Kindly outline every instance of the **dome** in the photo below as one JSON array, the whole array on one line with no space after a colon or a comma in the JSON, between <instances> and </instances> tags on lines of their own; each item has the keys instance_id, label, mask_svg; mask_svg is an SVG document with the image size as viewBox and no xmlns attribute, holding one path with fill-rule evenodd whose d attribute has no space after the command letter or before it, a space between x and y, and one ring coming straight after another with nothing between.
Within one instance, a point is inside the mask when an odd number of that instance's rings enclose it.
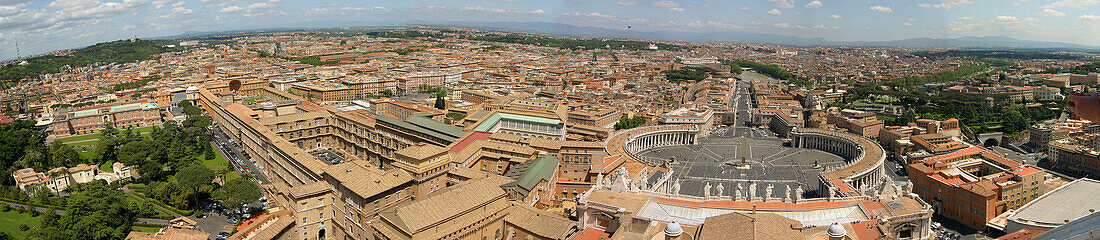
<instances>
[{"instance_id":1,"label":"dome","mask_svg":"<svg viewBox=\"0 0 1100 240\"><path fill-rule=\"evenodd\" d=\"M191 86L185 89L188 91L195 91L199 90L198 87L194 86Z\"/></svg>"},{"instance_id":2,"label":"dome","mask_svg":"<svg viewBox=\"0 0 1100 240\"><path fill-rule=\"evenodd\" d=\"M834 223L828 228L827 233L830 237L837 237L837 238L846 236L847 235L846 231L843 226L837 223Z\"/></svg>"},{"instance_id":3,"label":"dome","mask_svg":"<svg viewBox=\"0 0 1100 240\"><path fill-rule=\"evenodd\" d=\"M681 225L674 221L673 221L666 226L664 230L665 235L668 236L675 237L681 235L683 232Z\"/></svg>"}]
</instances>

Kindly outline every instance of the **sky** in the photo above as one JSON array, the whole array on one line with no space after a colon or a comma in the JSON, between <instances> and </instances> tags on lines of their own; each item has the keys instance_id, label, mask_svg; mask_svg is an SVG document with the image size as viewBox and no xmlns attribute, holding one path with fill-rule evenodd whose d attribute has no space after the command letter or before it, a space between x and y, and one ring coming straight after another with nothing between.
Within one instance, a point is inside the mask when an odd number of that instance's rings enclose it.
<instances>
[{"instance_id":1,"label":"sky","mask_svg":"<svg viewBox=\"0 0 1100 240\"><path fill-rule=\"evenodd\" d=\"M651 0L494 0L478 1L456 0L346 0L69 0L0 0L0 59L15 59L17 42L23 56L79 47L120 39L166 36L197 32L292 27L400 26L410 22L552 22L581 26L598 27L636 31L670 31L706 32L717 31L768 33L840 41L870 41L895 40L921 37L938 38L954 38L968 36L1006 36L1019 39L1064 42L1100 46L1100 0L798 0L655 1Z\"/></svg>"}]
</instances>

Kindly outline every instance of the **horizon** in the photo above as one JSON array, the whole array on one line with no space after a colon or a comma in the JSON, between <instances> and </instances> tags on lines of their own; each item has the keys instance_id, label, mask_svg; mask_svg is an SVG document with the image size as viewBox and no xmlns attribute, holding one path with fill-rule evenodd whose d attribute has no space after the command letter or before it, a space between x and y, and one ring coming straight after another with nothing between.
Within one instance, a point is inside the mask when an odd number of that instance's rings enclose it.
<instances>
[{"instance_id":1,"label":"horizon","mask_svg":"<svg viewBox=\"0 0 1100 240\"><path fill-rule=\"evenodd\" d=\"M60 1L10 0L0 2L0 29L0 59L13 59L86 46L119 39L175 36L196 32L255 31L266 29L304 29L461 23L484 25L501 22L524 23L551 23L618 31L624 34L644 34L666 32L696 34L771 34L798 39L821 39L828 42L881 42L920 38L939 39L1002 36L1014 39L1100 47L1100 29L1093 27L1100 23L1100 16L1093 15L1100 7L1100 2L1075 0L1043 1L1019 0L1006 1L968 0L852 2L832 1L765 0L748 2L611 0L586 2L568 1L532 2L510 0L492 1L436 1L390 2L239 0L136 0L64 2ZM696 42L689 39L665 39L632 36L627 38ZM756 43L719 39L711 42ZM578 33L573 33L590 37L612 37Z\"/></svg>"}]
</instances>

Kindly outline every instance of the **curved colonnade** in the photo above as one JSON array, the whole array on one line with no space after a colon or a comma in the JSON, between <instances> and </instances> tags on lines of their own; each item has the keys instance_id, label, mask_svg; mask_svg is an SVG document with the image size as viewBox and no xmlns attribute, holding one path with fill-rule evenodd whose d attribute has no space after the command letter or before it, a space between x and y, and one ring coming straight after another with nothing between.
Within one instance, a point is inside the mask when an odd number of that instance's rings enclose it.
<instances>
[{"instance_id":1,"label":"curved colonnade","mask_svg":"<svg viewBox=\"0 0 1100 240\"><path fill-rule=\"evenodd\" d=\"M796 128L791 134L791 147L808 148L820 150L838 155L844 158L846 163L844 166L836 168L827 168L821 175L823 186L827 187L827 182L839 179L855 189L876 187L881 183L881 179L886 175L883 167L885 159L885 151L880 145L869 139L854 134L814 128Z\"/></svg>"},{"instance_id":2,"label":"curved colonnade","mask_svg":"<svg viewBox=\"0 0 1100 240\"><path fill-rule=\"evenodd\" d=\"M839 155L845 159L845 166L825 169L820 176L823 189L828 189L829 182L839 179L854 189L877 187L885 175L884 167L885 151L880 145L869 139L853 134L814 128L796 128L790 133L791 147L816 149ZM699 129L693 125L659 125L642 127L616 132L605 141L605 148L610 156L620 155L651 166L662 166L665 162L638 157L636 153L659 147L697 144Z\"/></svg>"},{"instance_id":3,"label":"curved colonnade","mask_svg":"<svg viewBox=\"0 0 1100 240\"><path fill-rule=\"evenodd\" d=\"M693 125L663 125L639 127L632 129L616 132L605 141L605 148L609 156L620 155L651 166L661 166L664 162L649 160L635 156L636 153L658 147L682 145L692 145L698 143L698 136L699 128Z\"/></svg>"}]
</instances>

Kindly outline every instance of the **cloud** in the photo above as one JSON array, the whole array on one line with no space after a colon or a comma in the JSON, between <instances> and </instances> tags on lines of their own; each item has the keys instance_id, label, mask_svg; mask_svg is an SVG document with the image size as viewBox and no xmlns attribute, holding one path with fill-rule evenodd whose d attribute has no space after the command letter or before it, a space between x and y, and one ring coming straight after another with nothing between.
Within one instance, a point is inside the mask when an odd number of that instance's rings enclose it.
<instances>
[{"instance_id":1,"label":"cloud","mask_svg":"<svg viewBox=\"0 0 1100 240\"><path fill-rule=\"evenodd\" d=\"M622 6L633 6L638 4L639 2L636 0L620 0L615 3Z\"/></svg>"},{"instance_id":2,"label":"cloud","mask_svg":"<svg viewBox=\"0 0 1100 240\"><path fill-rule=\"evenodd\" d=\"M192 9L188 9L183 7L175 7L171 12L171 14L190 14L194 12Z\"/></svg>"},{"instance_id":3,"label":"cloud","mask_svg":"<svg viewBox=\"0 0 1100 240\"><path fill-rule=\"evenodd\" d=\"M1048 9L1044 9L1039 12L1039 15L1047 16L1062 17L1067 16L1067 14L1066 13L1051 9L1047 8Z\"/></svg>"},{"instance_id":4,"label":"cloud","mask_svg":"<svg viewBox=\"0 0 1100 240\"><path fill-rule=\"evenodd\" d=\"M1078 20L1092 22L1100 22L1100 16L1096 15L1082 15L1078 17Z\"/></svg>"},{"instance_id":5,"label":"cloud","mask_svg":"<svg viewBox=\"0 0 1100 240\"><path fill-rule=\"evenodd\" d=\"M1042 8L1070 7L1076 8L1080 8L1085 6L1094 5L1100 5L1100 0L1063 0L1056 2L1043 6Z\"/></svg>"},{"instance_id":6,"label":"cloud","mask_svg":"<svg viewBox=\"0 0 1100 240\"><path fill-rule=\"evenodd\" d=\"M954 6L963 5L968 5L973 4L973 0L942 0L941 3L935 4L931 4L925 3L917 4L917 6L924 8L936 8L949 9Z\"/></svg>"},{"instance_id":7,"label":"cloud","mask_svg":"<svg viewBox=\"0 0 1100 240\"><path fill-rule=\"evenodd\" d=\"M961 17L956 17L957 20L973 20L973 17L963 16Z\"/></svg>"},{"instance_id":8,"label":"cloud","mask_svg":"<svg viewBox=\"0 0 1100 240\"><path fill-rule=\"evenodd\" d=\"M780 15L783 13L779 10L777 9L773 9L771 10L766 12L767 14L776 15Z\"/></svg>"},{"instance_id":9,"label":"cloud","mask_svg":"<svg viewBox=\"0 0 1100 240\"><path fill-rule=\"evenodd\" d=\"M222 8L220 11L221 12L234 12L244 10L246 9L238 6L233 5L235 6L230 6Z\"/></svg>"},{"instance_id":10,"label":"cloud","mask_svg":"<svg viewBox=\"0 0 1100 240\"><path fill-rule=\"evenodd\" d=\"M830 18L837 19L842 19L842 16L834 14L835 15L831 15Z\"/></svg>"},{"instance_id":11,"label":"cloud","mask_svg":"<svg viewBox=\"0 0 1100 240\"><path fill-rule=\"evenodd\" d=\"M772 2L775 7L780 8L795 8L794 0L769 0L767 1Z\"/></svg>"},{"instance_id":12,"label":"cloud","mask_svg":"<svg viewBox=\"0 0 1100 240\"><path fill-rule=\"evenodd\" d=\"M909 22L905 22L904 25L907 26L912 26L913 24Z\"/></svg>"},{"instance_id":13,"label":"cloud","mask_svg":"<svg viewBox=\"0 0 1100 240\"><path fill-rule=\"evenodd\" d=\"M870 10L878 12L887 13L891 13L894 11L889 7L877 5L869 8Z\"/></svg>"},{"instance_id":14,"label":"cloud","mask_svg":"<svg viewBox=\"0 0 1100 240\"><path fill-rule=\"evenodd\" d=\"M465 7L461 9L463 10L467 10L482 11L486 11L496 13L503 13L507 12L506 10L499 8L484 8L480 6L476 7Z\"/></svg>"},{"instance_id":15,"label":"cloud","mask_svg":"<svg viewBox=\"0 0 1100 240\"><path fill-rule=\"evenodd\" d=\"M743 10L749 10L749 8L747 7L741 7L738 9Z\"/></svg>"},{"instance_id":16,"label":"cloud","mask_svg":"<svg viewBox=\"0 0 1100 240\"><path fill-rule=\"evenodd\" d=\"M674 7L673 8L669 8L669 11L678 12L684 12L685 10L684 8Z\"/></svg>"},{"instance_id":17,"label":"cloud","mask_svg":"<svg viewBox=\"0 0 1100 240\"><path fill-rule=\"evenodd\" d=\"M817 8L822 6L823 5L821 1L815 1L817 0L813 1L812 1L804 5L805 8Z\"/></svg>"},{"instance_id":18,"label":"cloud","mask_svg":"<svg viewBox=\"0 0 1100 240\"><path fill-rule=\"evenodd\" d=\"M680 4L677 3L672 1L658 1L651 4L651 5L655 7L668 8L673 8L680 7Z\"/></svg>"},{"instance_id":19,"label":"cloud","mask_svg":"<svg viewBox=\"0 0 1100 240\"><path fill-rule=\"evenodd\" d=\"M1018 21L1018 18L1014 16L998 16L993 19L999 22L1014 22Z\"/></svg>"}]
</instances>

